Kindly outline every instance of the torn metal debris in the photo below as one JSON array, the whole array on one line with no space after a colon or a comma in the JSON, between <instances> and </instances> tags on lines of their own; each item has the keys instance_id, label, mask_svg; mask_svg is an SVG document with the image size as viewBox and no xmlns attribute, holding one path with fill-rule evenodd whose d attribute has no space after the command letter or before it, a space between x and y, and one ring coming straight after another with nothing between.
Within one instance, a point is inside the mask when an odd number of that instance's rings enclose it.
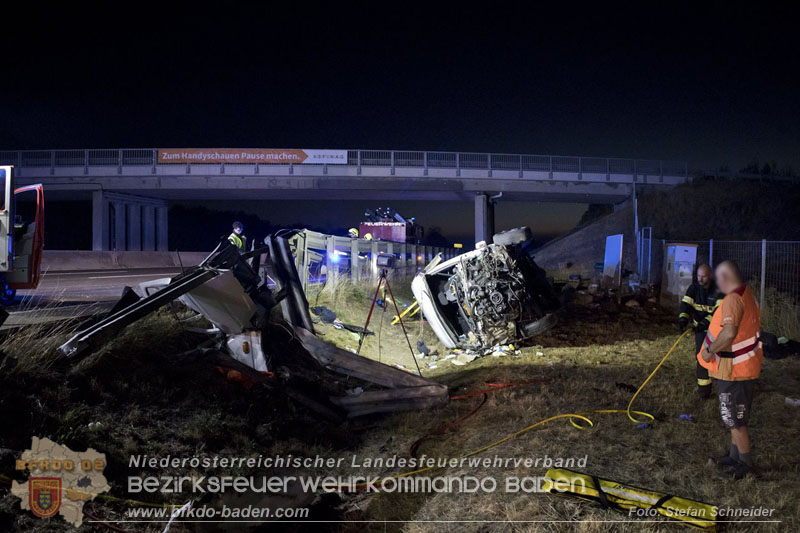
<instances>
[{"instance_id":1,"label":"torn metal debris","mask_svg":"<svg viewBox=\"0 0 800 533\"><path fill-rule=\"evenodd\" d=\"M448 402L447 387L424 378L357 355L327 343L315 336L308 305L285 236L273 235L266 237L264 247L242 254L225 240L198 266L188 268L175 278L146 282L141 285L143 297L127 291L109 315L77 334L58 349L68 360L75 361L115 339L123 329L161 307L178 300L207 319L215 328L206 331L219 337L218 349L212 355L214 362L246 375L253 381L280 389L293 399L326 416L340 419L373 413L440 406ZM353 388L352 377L363 381L361 394L348 394Z\"/></svg>"}]
</instances>

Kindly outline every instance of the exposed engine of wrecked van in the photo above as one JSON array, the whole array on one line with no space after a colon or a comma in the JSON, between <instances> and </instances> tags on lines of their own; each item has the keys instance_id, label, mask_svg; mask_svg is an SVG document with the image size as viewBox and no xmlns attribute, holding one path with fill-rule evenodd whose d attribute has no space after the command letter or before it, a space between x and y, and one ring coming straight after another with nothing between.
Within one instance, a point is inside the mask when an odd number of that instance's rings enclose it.
<instances>
[{"instance_id":1,"label":"exposed engine of wrecked van","mask_svg":"<svg viewBox=\"0 0 800 533\"><path fill-rule=\"evenodd\" d=\"M528 250L529 239L523 238L531 232L519 230L513 239L498 233L494 244L486 245L443 263L432 264L422 272L412 286L418 301L426 299L426 293L431 294L429 305L422 304L423 312L442 342L447 346L483 348L515 342L542 333L556 324L557 320L553 313L559 306L559 301L541 268L536 265Z\"/></svg>"}]
</instances>

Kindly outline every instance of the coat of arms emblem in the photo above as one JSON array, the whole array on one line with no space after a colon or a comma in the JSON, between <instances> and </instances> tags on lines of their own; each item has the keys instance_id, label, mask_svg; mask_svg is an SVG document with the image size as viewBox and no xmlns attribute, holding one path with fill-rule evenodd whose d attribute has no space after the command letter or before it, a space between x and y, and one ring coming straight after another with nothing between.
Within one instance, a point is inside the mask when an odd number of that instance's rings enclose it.
<instances>
[{"instance_id":1,"label":"coat of arms emblem","mask_svg":"<svg viewBox=\"0 0 800 533\"><path fill-rule=\"evenodd\" d=\"M45 518L53 516L59 511L62 501L61 495L62 491L61 478L29 478L29 502L31 511L37 516Z\"/></svg>"}]
</instances>

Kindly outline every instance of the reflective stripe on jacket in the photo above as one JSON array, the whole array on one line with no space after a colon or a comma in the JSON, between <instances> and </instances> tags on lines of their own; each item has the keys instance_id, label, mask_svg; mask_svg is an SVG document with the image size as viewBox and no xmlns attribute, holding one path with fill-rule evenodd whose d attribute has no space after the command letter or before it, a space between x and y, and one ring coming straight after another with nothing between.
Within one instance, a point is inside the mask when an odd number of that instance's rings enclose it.
<instances>
[{"instance_id":1,"label":"reflective stripe on jacket","mask_svg":"<svg viewBox=\"0 0 800 533\"><path fill-rule=\"evenodd\" d=\"M692 321L692 327L706 329L714 312L721 303L723 296L717 290L713 283L707 290L698 283L693 283L687 290L680 304L679 318L685 318Z\"/></svg>"},{"instance_id":2,"label":"reflective stripe on jacket","mask_svg":"<svg viewBox=\"0 0 800 533\"><path fill-rule=\"evenodd\" d=\"M232 244L237 247L240 252L244 252L246 247L245 245L246 237L242 236L241 237L234 232L233 232L228 236L228 241Z\"/></svg>"},{"instance_id":3,"label":"reflective stripe on jacket","mask_svg":"<svg viewBox=\"0 0 800 533\"><path fill-rule=\"evenodd\" d=\"M725 298L741 297L744 307L744 313L739 326L737 334L729 350L715 354L707 363L702 356L706 348L714 342L723 329L723 305L720 305L714 313L701 351L697 355L697 359L700 365L708 369L711 377L727 381L734 381L754 379L759 376L763 357L762 346L759 336L760 328L760 310L752 290L745 286L730 294Z\"/></svg>"}]
</instances>

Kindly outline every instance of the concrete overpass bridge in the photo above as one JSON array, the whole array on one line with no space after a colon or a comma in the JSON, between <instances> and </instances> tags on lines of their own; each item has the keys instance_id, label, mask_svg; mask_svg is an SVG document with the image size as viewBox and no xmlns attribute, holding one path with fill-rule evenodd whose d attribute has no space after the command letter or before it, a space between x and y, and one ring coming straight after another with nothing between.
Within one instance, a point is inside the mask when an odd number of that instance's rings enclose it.
<instances>
[{"instance_id":1,"label":"concrete overpass bridge","mask_svg":"<svg viewBox=\"0 0 800 533\"><path fill-rule=\"evenodd\" d=\"M669 187L688 180L686 163L669 161L484 153L370 150L165 149L93 149L0 152L0 164L15 164L18 184L44 183L48 200L92 200L92 244L94 250L167 250L168 201L173 200L355 200L453 200L474 202L476 241L491 238L493 231L493 198L501 193L502 200L523 200L590 203L617 203L630 197L635 186ZM214 152L209 156L196 157L199 152Z\"/></svg>"}]
</instances>

